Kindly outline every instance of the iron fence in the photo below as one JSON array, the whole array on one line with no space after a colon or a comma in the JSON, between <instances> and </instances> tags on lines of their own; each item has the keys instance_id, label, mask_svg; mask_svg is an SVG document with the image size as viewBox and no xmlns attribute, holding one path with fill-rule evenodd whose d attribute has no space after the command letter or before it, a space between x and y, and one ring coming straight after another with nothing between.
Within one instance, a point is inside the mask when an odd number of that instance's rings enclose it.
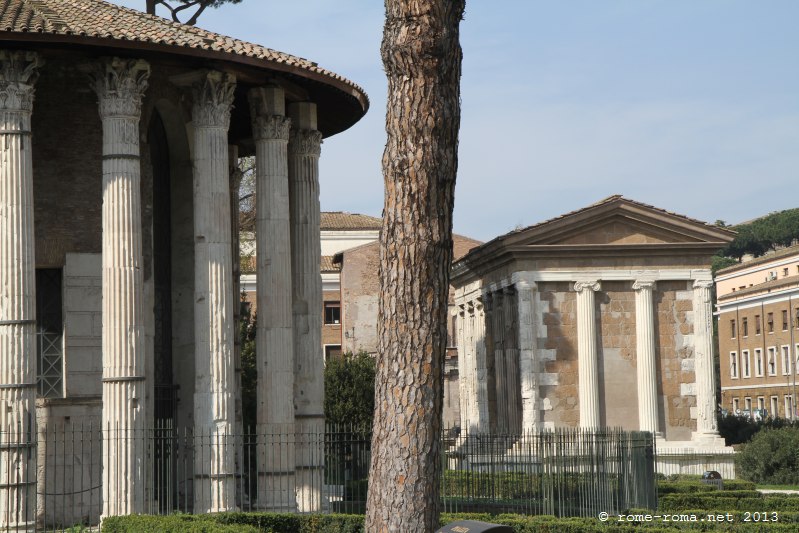
<instances>
[{"instance_id":1,"label":"iron fence","mask_svg":"<svg viewBox=\"0 0 799 533\"><path fill-rule=\"evenodd\" d=\"M99 427L96 423L72 424L67 420L57 424L39 425L34 443L13 432L0 433L0 529L60 530L76 525L95 526L102 516L137 501L134 511L148 514L201 513L219 510L220 501L228 510L257 511L364 513L366 502L371 440L369 429L328 425L315 431L289 431L287 426L268 426L229 435L218 431L205 433L166 425L138 432ZM558 430L512 435L490 435L448 431L443 434L441 498L445 512L510 512L564 516L595 516L598 511L614 512L630 508L657 507L654 467L654 440L648 432ZM21 470L19 458L30 454L37 467ZM120 459L130 448L141 452L131 463ZM104 453L116 475L108 477L102 469Z\"/></svg>"}]
</instances>

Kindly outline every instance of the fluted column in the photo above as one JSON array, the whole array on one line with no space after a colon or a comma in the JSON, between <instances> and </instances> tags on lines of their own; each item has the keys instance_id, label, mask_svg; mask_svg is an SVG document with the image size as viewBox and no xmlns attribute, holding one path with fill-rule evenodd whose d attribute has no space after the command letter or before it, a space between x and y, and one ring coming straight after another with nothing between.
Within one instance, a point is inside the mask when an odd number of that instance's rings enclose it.
<instances>
[{"instance_id":1,"label":"fluted column","mask_svg":"<svg viewBox=\"0 0 799 533\"><path fill-rule=\"evenodd\" d=\"M518 339L520 378L520 385L522 408L522 423L521 427L523 431L537 430L539 426L538 399L538 390L537 381L538 371L535 358L535 344L536 334L533 320L534 314L534 292L537 284L524 281L515 282L517 295L518 317Z\"/></svg>"},{"instance_id":2,"label":"fluted column","mask_svg":"<svg viewBox=\"0 0 799 533\"><path fill-rule=\"evenodd\" d=\"M702 440L707 439L714 440L719 437L716 416L715 387L715 376L713 360L712 305L711 289L713 285L712 280L696 280L693 285L694 292L693 297L696 388L697 416L697 427L696 438Z\"/></svg>"},{"instance_id":3,"label":"fluted column","mask_svg":"<svg viewBox=\"0 0 799 533\"><path fill-rule=\"evenodd\" d=\"M488 404L486 338L485 324L486 320L485 311L482 299L480 298L475 303L475 314L474 331L473 335L475 339L475 365L474 384L475 390L472 411L474 419L474 426L478 432L484 432L488 430Z\"/></svg>"},{"instance_id":4,"label":"fluted column","mask_svg":"<svg viewBox=\"0 0 799 533\"><path fill-rule=\"evenodd\" d=\"M502 289L493 293L492 328L494 350L495 398L496 419L494 425L495 431L499 433L505 433L509 431L506 374L506 363L504 355L505 343L504 335L505 331L504 323L505 313L504 307L505 303L504 295Z\"/></svg>"},{"instance_id":5,"label":"fluted column","mask_svg":"<svg viewBox=\"0 0 799 533\"><path fill-rule=\"evenodd\" d=\"M598 372L595 312L595 292L601 289L600 281L593 281L583 282L575 282L574 288L577 293L578 362L580 426L584 428L600 428L600 423Z\"/></svg>"},{"instance_id":6,"label":"fluted column","mask_svg":"<svg viewBox=\"0 0 799 533\"><path fill-rule=\"evenodd\" d=\"M0 528L4 531L33 531L35 526L36 484L27 484L36 480L35 463L37 453L35 442L36 428L35 401L36 393L35 280L33 175L32 171L31 122L35 83L38 76L39 59L35 53L1 50L0 55L0 164L0 437L3 445L0 449Z\"/></svg>"},{"instance_id":7,"label":"fluted column","mask_svg":"<svg viewBox=\"0 0 799 533\"><path fill-rule=\"evenodd\" d=\"M256 144L256 193L257 305L258 313L256 343L258 376L257 391L257 418L259 434L267 435L258 454L258 504L260 508L273 511L291 511L296 508L294 476L295 458L293 438L280 439L280 435L294 436L294 348L292 306L292 291L288 167L287 149L291 120L285 117L285 99L283 89L276 87L252 89L249 94L254 139Z\"/></svg>"},{"instance_id":8,"label":"fluted column","mask_svg":"<svg viewBox=\"0 0 799 533\"><path fill-rule=\"evenodd\" d=\"M228 130L236 80L233 76L214 71L205 73L193 86L193 129L195 265L195 369L194 417L196 442L202 446L195 455L194 512L199 513L228 511L235 509L234 444L232 434L235 415L234 392L235 388L233 302L230 215L230 197L228 179Z\"/></svg>"},{"instance_id":9,"label":"fluted column","mask_svg":"<svg viewBox=\"0 0 799 533\"><path fill-rule=\"evenodd\" d=\"M295 422L300 438L296 451L297 473L296 477L298 510L302 512L318 511L321 507L321 492L324 463L320 439L324 429L323 397L324 391L321 337L322 304L319 181L318 163L321 150L322 134L316 128L316 104L305 102L289 105L289 115L292 120L288 152L292 278L293 287L294 387Z\"/></svg>"},{"instance_id":10,"label":"fluted column","mask_svg":"<svg viewBox=\"0 0 799 533\"><path fill-rule=\"evenodd\" d=\"M662 436L658 422L657 391L657 376L655 346L653 299L654 281L638 281L632 283L635 294L637 369L639 427L641 431L648 431L658 436Z\"/></svg>"},{"instance_id":11,"label":"fluted column","mask_svg":"<svg viewBox=\"0 0 799 533\"><path fill-rule=\"evenodd\" d=\"M145 60L107 59L95 72L94 87L99 99L99 109L103 130L102 272L103 426L103 517L144 512L145 499L144 438L146 426L145 389L144 298L140 183L141 179L139 128L142 100L150 70Z\"/></svg>"},{"instance_id":12,"label":"fluted column","mask_svg":"<svg viewBox=\"0 0 799 533\"><path fill-rule=\"evenodd\" d=\"M475 326L475 301L467 301L465 307L464 326L465 348L463 355L464 361L464 374L463 378L459 376L459 380L463 379L464 383L466 421L468 425L466 427L470 432L474 432L477 426L476 409L476 349Z\"/></svg>"},{"instance_id":13,"label":"fluted column","mask_svg":"<svg viewBox=\"0 0 799 533\"><path fill-rule=\"evenodd\" d=\"M468 319L465 302L457 306L457 310L456 314L457 318L456 326L457 330L458 358L458 382L459 388L460 426L464 431L469 430L469 418L470 412L469 408L470 398L466 376L468 375L467 361L468 339L467 341L466 322Z\"/></svg>"}]
</instances>

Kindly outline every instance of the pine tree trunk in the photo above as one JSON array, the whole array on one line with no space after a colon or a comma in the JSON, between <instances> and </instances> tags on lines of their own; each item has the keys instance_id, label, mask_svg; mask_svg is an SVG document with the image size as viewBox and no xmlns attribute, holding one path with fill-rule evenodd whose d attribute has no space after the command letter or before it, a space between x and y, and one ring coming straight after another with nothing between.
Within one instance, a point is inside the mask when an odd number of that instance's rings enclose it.
<instances>
[{"instance_id":1,"label":"pine tree trunk","mask_svg":"<svg viewBox=\"0 0 799 533\"><path fill-rule=\"evenodd\" d=\"M459 42L459 26L466 0L385 0L386 18L381 52L389 84L386 120L387 142L383 158L385 196L380 257L379 348L366 528L370 533L397 532L432 532L438 527L441 466L441 429L449 272L452 255L452 220L460 111L461 48Z\"/></svg>"}]
</instances>

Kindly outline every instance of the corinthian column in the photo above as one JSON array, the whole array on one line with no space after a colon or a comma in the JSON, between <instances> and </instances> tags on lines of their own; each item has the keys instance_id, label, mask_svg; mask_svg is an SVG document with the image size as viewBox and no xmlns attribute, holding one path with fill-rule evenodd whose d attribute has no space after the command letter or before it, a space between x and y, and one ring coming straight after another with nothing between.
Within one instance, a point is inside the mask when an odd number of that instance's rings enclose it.
<instances>
[{"instance_id":1,"label":"corinthian column","mask_svg":"<svg viewBox=\"0 0 799 533\"><path fill-rule=\"evenodd\" d=\"M35 302L34 212L31 137L31 118L35 83L38 76L39 57L33 52L15 52L2 50L0 54L0 168L0 435L3 445L0 449L0 529L14 531L33 531L35 526L36 484L35 462L37 453L32 436L36 435L35 399L36 395Z\"/></svg>"},{"instance_id":2,"label":"corinthian column","mask_svg":"<svg viewBox=\"0 0 799 533\"><path fill-rule=\"evenodd\" d=\"M146 425L145 394L145 363L140 180L139 129L142 96L146 88L150 70L146 61L114 58L108 60L95 72L94 87L99 99L99 111L103 127L102 286L103 408L103 516L112 516L144 512L144 438Z\"/></svg>"},{"instance_id":3,"label":"corinthian column","mask_svg":"<svg viewBox=\"0 0 799 533\"><path fill-rule=\"evenodd\" d=\"M642 431L648 431L658 436L662 436L658 427L657 388L657 375L655 353L654 317L653 308L653 290L655 285L655 281L637 281L632 285L635 292L637 371L638 395L639 426Z\"/></svg>"},{"instance_id":4,"label":"corinthian column","mask_svg":"<svg viewBox=\"0 0 799 533\"><path fill-rule=\"evenodd\" d=\"M230 205L228 177L228 131L235 86L235 77L218 72L208 72L193 85L194 167L195 293L195 358L196 366L194 404L195 437L200 447L195 455L194 513L230 511L235 508L234 447L232 432L235 414L234 394L235 386L233 304Z\"/></svg>"},{"instance_id":5,"label":"corinthian column","mask_svg":"<svg viewBox=\"0 0 799 533\"><path fill-rule=\"evenodd\" d=\"M293 439L279 439L280 435L294 436L294 348L292 306L292 289L287 148L291 121L285 117L285 99L283 89L276 87L251 89L249 97L256 150L256 173L257 305L258 313L256 343L258 378L257 389L257 411L258 433L266 436L263 449L258 452L258 503L260 508L272 511L292 511L296 508L294 476L295 459Z\"/></svg>"},{"instance_id":6,"label":"corinthian column","mask_svg":"<svg viewBox=\"0 0 799 533\"><path fill-rule=\"evenodd\" d=\"M297 450L297 505L301 512L318 511L321 505L321 489L323 481L323 459L320 440L324 430L323 398L324 394L321 331L322 305L319 183L318 163L321 149L322 135L316 128L316 104L304 102L289 105L289 112L292 122L288 153L292 279L293 283L294 397L296 423L299 439Z\"/></svg>"},{"instance_id":7,"label":"corinthian column","mask_svg":"<svg viewBox=\"0 0 799 533\"><path fill-rule=\"evenodd\" d=\"M581 428L600 428L599 396L597 358L595 310L595 292L600 290L601 286L599 281L589 281L587 282L576 282L574 288L577 293L578 362L579 400L580 424Z\"/></svg>"},{"instance_id":8,"label":"corinthian column","mask_svg":"<svg viewBox=\"0 0 799 533\"><path fill-rule=\"evenodd\" d=\"M697 415L697 429L694 439L699 440L710 441L711 443L723 445L718 432L716 416L715 387L715 377L713 359L712 310L712 300L711 289L713 285L712 280L696 280L693 285L694 292L693 299L694 325L695 363Z\"/></svg>"}]
</instances>

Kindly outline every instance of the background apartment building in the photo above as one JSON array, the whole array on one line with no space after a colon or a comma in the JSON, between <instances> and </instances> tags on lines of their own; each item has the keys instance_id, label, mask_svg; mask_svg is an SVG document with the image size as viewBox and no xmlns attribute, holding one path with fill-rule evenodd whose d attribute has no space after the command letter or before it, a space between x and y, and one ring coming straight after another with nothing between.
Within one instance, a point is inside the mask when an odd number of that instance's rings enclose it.
<instances>
[{"instance_id":1,"label":"background apartment building","mask_svg":"<svg viewBox=\"0 0 799 533\"><path fill-rule=\"evenodd\" d=\"M772 254L723 269L717 273L716 279L722 407L733 412L741 412L764 408L770 416L792 418L797 416L795 400L797 393L797 354L799 350L799 246L792 246Z\"/></svg>"}]
</instances>

